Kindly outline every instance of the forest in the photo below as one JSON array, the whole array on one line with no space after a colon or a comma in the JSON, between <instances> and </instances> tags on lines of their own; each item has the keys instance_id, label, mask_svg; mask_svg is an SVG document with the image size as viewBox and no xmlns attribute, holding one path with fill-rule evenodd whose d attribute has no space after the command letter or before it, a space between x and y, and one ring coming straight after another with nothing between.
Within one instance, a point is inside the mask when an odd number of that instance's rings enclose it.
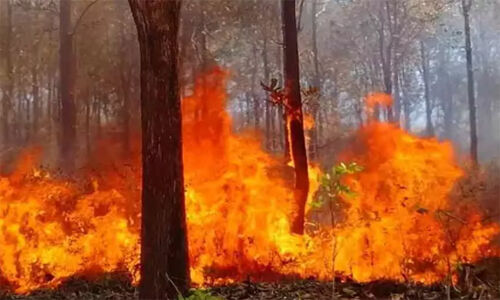
<instances>
[{"instance_id":1,"label":"forest","mask_svg":"<svg viewBox=\"0 0 500 300\"><path fill-rule=\"evenodd\" d=\"M500 19L500 0L0 0L0 300L78 299L145 299L208 300L239 299L500 299Z\"/></svg>"}]
</instances>

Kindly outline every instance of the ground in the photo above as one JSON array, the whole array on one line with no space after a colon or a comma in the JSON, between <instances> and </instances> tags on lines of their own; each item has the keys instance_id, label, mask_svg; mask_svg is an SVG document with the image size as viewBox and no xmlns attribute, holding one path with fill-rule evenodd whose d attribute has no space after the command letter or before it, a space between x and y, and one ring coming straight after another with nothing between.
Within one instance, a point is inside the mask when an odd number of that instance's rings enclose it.
<instances>
[{"instance_id":1,"label":"ground","mask_svg":"<svg viewBox=\"0 0 500 300\"><path fill-rule=\"evenodd\" d=\"M129 280L124 276L113 274L109 274L93 280L73 279L67 281L56 289L38 290L29 295L16 295L0 291L0 299L5 300L73 300L77 299L94 300L137 300L137 289L131 285ZM214 287L203 293L205 295L209 293L222 299L232 300L249 299L288 299L313 300L332 299L332 282L322 282L314 280L294 280L271 283L260 283L246 282L223 286ZM345 299L352 299L431 300L447 299L446 286L442 284L427 286L397 283L390 281L379 281L363 284L347 281L342 282L338 281L336 285L336 295L338 300ZM468 291L452 288L451 293L452 299L500 299L500 280L495 283L478 280L473 281L472 287ZM191 297L187 300L211 300L215 298Z\"/></svg>"}]
</instances>

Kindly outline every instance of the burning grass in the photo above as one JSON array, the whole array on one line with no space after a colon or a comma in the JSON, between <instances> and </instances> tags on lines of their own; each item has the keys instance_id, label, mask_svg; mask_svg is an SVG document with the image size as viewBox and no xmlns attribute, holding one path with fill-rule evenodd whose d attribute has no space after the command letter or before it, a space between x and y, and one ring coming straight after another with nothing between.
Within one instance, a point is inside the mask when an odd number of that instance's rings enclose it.
<instances>
[{"instance_id":1,"label":"burning grass","mask_svg":"<svg viewBox=\"0 0 500 300\"><path fill-rule=\"evenodd\" d=\"M491 242L500 230L497 223L484 221L483 211L475 201L459 201L451 195L465 173L457 163L451 145L432 139L417 138L390 124L370 123L359 131L350 151L343 154L343 159L357 162L365 170L345 177L345 183L355 192L350 197L342 196L337 200L341 209L334 227L318 212L309 211L310 220L316 222L316 229L303 236L290 234L290 222L296 210L290 183L280 174L288 172L280 160L262 151L260 143L251 133L236 135L231 132L231 120L225 110L225 71L216 70L199 79L192 96L183 100L183 129L187 216L192 280L195 284L211 286L253 280L270 280L286 277L328 280L335 276L366 282L384 279L403 282L435 283L439 281L459 282L457 267L499 254ZM140 205L140 153L128 162L117 162L112 153L108 157L105 152L113 147L105 143L96 159L73 180L56 176L36 167L38 151L27 151L20 159L15 172L0 179L0 283L18 293L26 293L43 287L54 288L73 276L93 275L122 270L129 274L134 285L138 280ZM311 193L310 202L319 186L320 169L310 166Z\"/></svg>"}]
</instances>

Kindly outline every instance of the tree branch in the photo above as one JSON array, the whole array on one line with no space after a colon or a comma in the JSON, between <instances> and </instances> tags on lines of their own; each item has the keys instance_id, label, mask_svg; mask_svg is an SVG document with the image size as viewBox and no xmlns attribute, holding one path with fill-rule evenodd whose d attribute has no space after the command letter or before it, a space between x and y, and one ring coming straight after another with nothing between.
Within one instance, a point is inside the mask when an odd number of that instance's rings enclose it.
<instances>
[{"instance_id":1,"label":"tree branch","mask_svg":"<svg viewBox=\"0 0 500 300\"><path fill-rule=\"evenodd\" d=\"M88 4L83 10L82 12L77 19L70 35L72 35L73 36L76 32L84 16L92 6L98 2L100 0L94 0Z\"/></svg>"},{"instance_id":2,"label":"tree branch","mask_svg":"<svg viewBox=\"0 0 500 300\"><path fill-rule=\"evenodd\" d=\"M301 1L299 7L299 11L297 27L297 32L300 32L302 30L301 26L301 22L303 10L304 2L306 1L302 0Z\"/></svg>"}]
</instances>

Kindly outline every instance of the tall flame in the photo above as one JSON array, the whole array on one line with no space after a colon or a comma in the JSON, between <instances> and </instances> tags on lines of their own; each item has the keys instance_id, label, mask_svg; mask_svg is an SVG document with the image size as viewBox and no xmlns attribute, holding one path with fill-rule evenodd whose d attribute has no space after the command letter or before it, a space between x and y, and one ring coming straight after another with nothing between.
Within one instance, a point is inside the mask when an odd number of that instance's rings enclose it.
<instances>
[{"instance_id":1,"label":"tall flame","mask_svg":"<svg viewBox=\"0 0 500 300\"><path fill-rule=\"evenodd\" d=\"M431 282L441 279L449 272L449 265L457 262L472 261L493 253L489 243L499 231L497 224L483 225L478 208L451 203L449 195L463 171L455 163L451 146L432 139L420 139L388 124L372 123L360 130L357 136L358 143L343 158L360 163L366 170L346 179L356 196L343 199L345 207L339 224L333 228L320 224L314 232L300 236L290 234L290 221L296 210L290 177L293 173L283 162L262 150L259 140L249 133L235 135L231 130L231 119L225 110L226 100L225 85L226 71L216 70L198 79L192 96L183 99L183 132L188 232L192 280L200 285L243 280L249 276L256 280L272 279L283 275L329 279L334 272L362 281L384 278L399 280L408 279ZM0 282L8 282L19 294L44 286L55 286L69 276L127 269L138 281L140 197L140 158L134 159L131 167L123 165L101 166L97 173L82 174L90 180L71 181L53 177L49 173L33 168L38 151L28 151L21 158L16 172L9 176L0 177ZM319 168L310 167L311 199L318 186Z\"/></svg>"}]
</instances>

